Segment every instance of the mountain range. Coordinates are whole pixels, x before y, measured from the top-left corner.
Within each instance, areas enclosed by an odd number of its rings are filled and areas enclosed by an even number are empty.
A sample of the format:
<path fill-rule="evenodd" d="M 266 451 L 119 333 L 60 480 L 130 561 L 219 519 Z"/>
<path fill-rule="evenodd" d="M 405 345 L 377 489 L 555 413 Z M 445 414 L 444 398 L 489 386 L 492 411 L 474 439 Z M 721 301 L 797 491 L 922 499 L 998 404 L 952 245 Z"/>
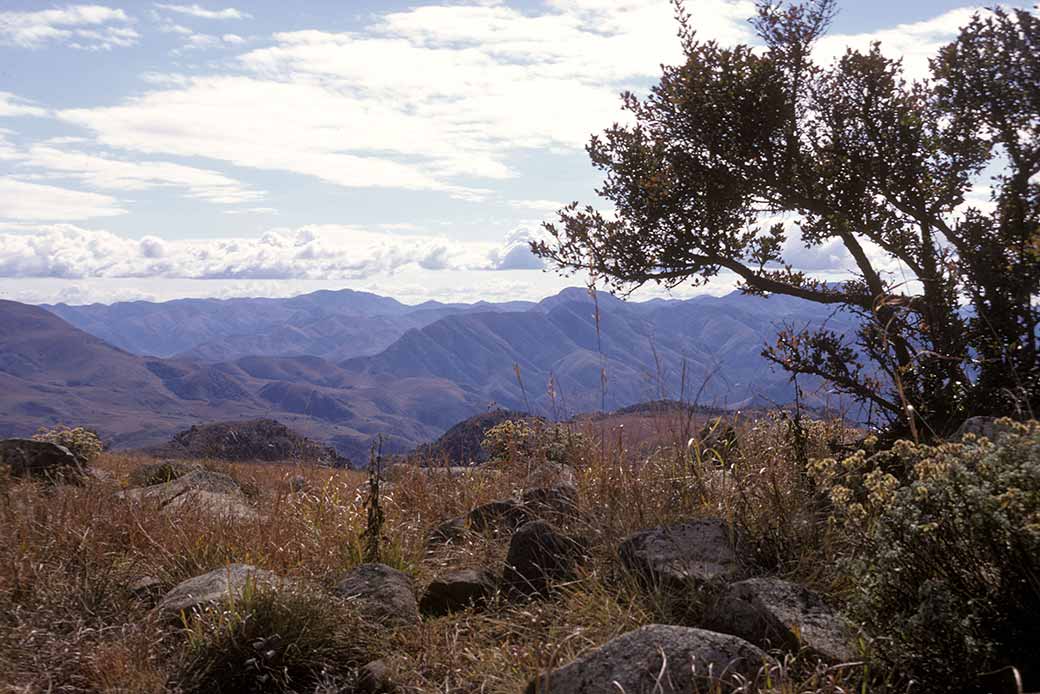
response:
<path fill-rule="evenodd" d="M 354 291 L 321 292 L 285 299 L 192 300 L 39 307 L 0 300 L 0 435 L 24 435 L 56 423 L 92 426 L 117 448 L 161 444 L 175 432 L 198 422 L 272 417 L 360 462 L 373 438 L 382 433 L 388 452 L 404 451 L 437 437 L 457 421 L 498 406 L 556 418 L 662 398 L 682 399 L 727 409 L 790 401 L 793 392 L 787 375 L 768 364 L 759 353 L 783 323 L 803 326 L 825 322 L 842 331 L 852 328 L 851 319 L 828 308 L 786 297 L 703 296 L 687 300 L 623 301 L 611 295 L 574 288 L 537 302 L 407 305 L 385 297 Z"/>

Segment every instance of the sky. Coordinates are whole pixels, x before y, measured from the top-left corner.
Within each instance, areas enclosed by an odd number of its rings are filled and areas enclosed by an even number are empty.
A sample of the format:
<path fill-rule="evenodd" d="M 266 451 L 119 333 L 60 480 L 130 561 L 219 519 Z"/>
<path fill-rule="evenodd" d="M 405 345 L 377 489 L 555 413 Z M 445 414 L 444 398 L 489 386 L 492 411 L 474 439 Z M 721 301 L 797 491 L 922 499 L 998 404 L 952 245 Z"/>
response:
<path fill-rule="evenodd" d="M 304 1 L 50 3 L 37 0 L 0 0 L 0 298 L 37 303 L 82 303 L 206 296 L 287 296 L 317 289 L 353 288 L 413 302 L 537 299 L 585 280 L 559 277 L 528 252 L 527 244 L 559 207 L 574 200 L 594 204 L 598 178 L 583 149 L 590 135 L 623 120 L 619 92 L 646 93 L 664 65 L 682 60 L 669 0 Z M 822 61 L 878 39 L 887 53 L 902 57 L 909 76 L 925 77 L 928 59 L 977 9 L 958 0 L 844 0 L 830 33 L 817 48 Z M 751 0 L 689 0 L 688 5 L 700 35 L 727 44 L 755 42 L 746 19 L 754 12 Z M 823 277 L 840 275 L 846 260 L 834 246 L 798 255 L 801 267 Z M 725 275 L 705 290 L 721 294 L 734 286 Z"/>

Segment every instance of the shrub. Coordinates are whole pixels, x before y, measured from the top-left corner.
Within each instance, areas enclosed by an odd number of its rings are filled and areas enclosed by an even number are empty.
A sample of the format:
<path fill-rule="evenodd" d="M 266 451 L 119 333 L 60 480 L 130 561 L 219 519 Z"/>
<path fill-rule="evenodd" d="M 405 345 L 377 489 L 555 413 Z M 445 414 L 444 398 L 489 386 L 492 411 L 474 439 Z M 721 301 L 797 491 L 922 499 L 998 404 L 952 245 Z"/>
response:
<path fill-rule="evenodd" d="M 279 591 L 248 585 L 242 595 L 220 606 L 188 618 L 186 624 L 188 639 L 178 683 L 186 692 L 238 692 L 271 693 L 313 691 L 319 685 L 347 685 L 355 670 L 372 658 L 371 629 L 364 629 L 355 615 L 330 597 L 298 591 Z"/>
<path fill-rule="evenodd" d="M 1012 431 L 995 442 L 984 439 L 930 446 L 900 442 L 889 451 L 870 456 L 862 451 L 843 461 L 823 460 L 813 470 L 828 490 L 836 511 L 832 520 L 847 530 L 850 541 L 845 565 L 856 588 L 850 609 L 877 636 L 876 651 L 892 664 L 941 691 L 957 687 L 981 673 L 1007 665 L 1016 665 L 1028 679 L 1037 676 L 1035 655 L 1040 649 L 1040 534 L 1040 424 L 1022 425 L 1005 421 Z"/>
<path fill-rule="evenodd" d="M 489 454 L 491 462 L 503 463 L 525 461 L 545 461 L 574 465 L 579 463 L 591 448 L 591 442 L 585 434 L 577 432 L 566 426 L 545 424 L 539 420 L 527 419 L 515 419 L 506 421 L 491 428 L 485 435 L 482 445 L 483 449 Z"/>
<path fill-rule="evenodd" d="M 83 427 L 70 428 L 62 424 L 49 429 L 41 428 L 32 438 L 38 441 L 44 441 L 64 446 L 85 464 L 90 463 L 100 455 L 104 449 L 103 445 L 97 433 Z"/>

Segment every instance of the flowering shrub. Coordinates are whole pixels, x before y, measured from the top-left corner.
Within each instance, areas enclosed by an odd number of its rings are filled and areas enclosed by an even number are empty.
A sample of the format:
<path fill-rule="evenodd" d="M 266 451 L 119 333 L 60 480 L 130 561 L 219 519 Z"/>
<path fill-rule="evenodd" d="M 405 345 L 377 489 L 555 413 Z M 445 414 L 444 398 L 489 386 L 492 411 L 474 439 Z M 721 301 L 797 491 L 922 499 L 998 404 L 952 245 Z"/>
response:
<path fill-rule="evenodd" d="M 817 460 L 812 471 L 834 505 L 831 521 L 844 529 L 849 540 L 846 566 L 855 587 L 851 614 L 877 636 L 876 651 L 885 659 L 938 690 L 956 688 L 980 674 L 1007 665 L 1016 665 L 1028 677 L 1037 675 L 1035 656 L 1040 646 L 1040 504 L 1040 423 L 1018 424 L 1006 422 L 1012 431 L 995 442 L 982 438 L 931 446 L 900 442 L 890 450 L 870 456 L 864 450 L 842 461 Z"/>
<path fill-rule="evenodd" d="M 83 427 L 70 428 L 62 424 L 49 429 L 41 428 L 32 438 L 38 441 L 45 441 L 63 446 L 71 452 L 84 464 L 90 463 L 102 453 L 103 445 L 97 433 Z"/>
<path fill-rule="evenodd" d="M 551 425 L 537 420 L 520 419 L 505 421 L 488 430 L 481 444 L 492 462 L 505 462 L 538 460 L 575 465 L 588 453 L 591 443 L 587 436 L 562 425 Z"/>

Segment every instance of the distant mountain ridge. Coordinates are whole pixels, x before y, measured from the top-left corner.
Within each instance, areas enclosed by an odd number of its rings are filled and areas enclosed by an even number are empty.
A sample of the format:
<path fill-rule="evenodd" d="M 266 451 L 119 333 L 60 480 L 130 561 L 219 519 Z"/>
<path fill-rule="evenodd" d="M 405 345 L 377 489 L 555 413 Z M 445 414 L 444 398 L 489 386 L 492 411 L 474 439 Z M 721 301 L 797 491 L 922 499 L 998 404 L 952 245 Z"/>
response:
<path fill-rule="evenodd" d="M 334 361 L 380 352 L 410 328 L 422 327 L 445 316 L 473 310 L 526 310 L 531 302 L 513 302 L 502 304 L 447 304 L 431 301 L 416 305 L 406 305 L 394 299 L 369 293 L 344 289 L 336 291 L 324 290 L 289 298 L 184 299 L 158 303 L 142 301 L 74 306 L 63 304 L 42 306 L 77 327 L 134 354 L 168 358 L 176 356 L 215 362 L 232 360 L 246 356 L 319 356 Z"/>
<path fill-rule="evenodd" d="M 825 307 L 785 297 L 762 298 L 737 295 L 628 303 L 601 292 L 593 299 L 585 289 L 569 289 L 537 303 L 404 305 L 394 300 L 358 292 L 324 292 L 285 299 L 202 300 L 44 308 L 0 301 L 0 344 L 0 435 L 25 434 L 56 423 L 91 425 L 117 446 L 138 447 L 161 443 L 175 432 L 208 421 L 273 418 L 355 460 L 363 460 L 372 438 L 382 433 L 388 453 L 402 452 L 433 439 L 460 420 L 498 407 L 552 418 L 670 398 L 728 409 L 791 401 L 793 391 L 787 374 L 771 367 L 759 354 L 783 322 L 803 326 L 825 322 L 841 332 L 852 328 L 852 319 Z M 375 342 L 349 337 L 382 319 L 396 320 L 379 339 L 389 344 L 373 353 Z M 145 356 L 106 342 L 110 334 L 146 353 L 148 345 L 167 344 L 173 358 Z M 277 353 L 246 355 L 237 352 L 255 344 Z M 296 330 L 303 336 L 283 344 L 280 335 Z M 235 341 L 243 328 L 254 334 L 239 346 Z M 58 317 L 71 314 L 81 329 Z M 814 384 L 807 378 L 799 384 L 810 391 Z M 296 353 L 306 349 L 326 352 L 318 355 Z"/>

